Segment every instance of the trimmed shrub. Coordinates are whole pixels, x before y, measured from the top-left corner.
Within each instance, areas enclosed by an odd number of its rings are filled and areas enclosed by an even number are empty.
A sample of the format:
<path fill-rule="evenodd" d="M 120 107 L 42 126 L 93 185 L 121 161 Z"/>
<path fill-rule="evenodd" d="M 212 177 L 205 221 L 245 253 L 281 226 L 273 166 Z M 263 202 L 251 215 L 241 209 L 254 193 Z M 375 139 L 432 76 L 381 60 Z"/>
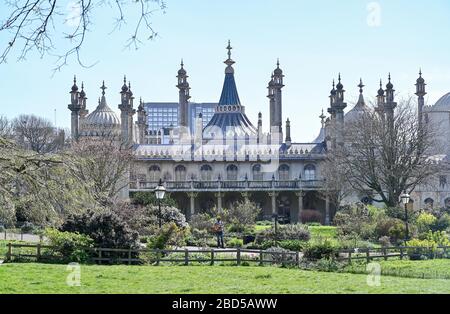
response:
<path fill-rule="evenodd" d="M 89 211 L 80 215 L 71 215 L 61 227 L 61 231 L 76 232 L 87 235 L 93 240 L 96 247 L 107 248 L 130 248 L 134 249 L 139 248 L 138 234 L 136 231 L 132 231 L 124 221 L 116 214 L 114 212 L 108 211 L 96 213 L 92 211 Z"/>
<path fill-rule="evenodd" d="M 261 232 L 257 234 L 255 241 L 257 243 L 261 243 L 265 241 L 281 240 L 293 240 L 306 241 L 310 240 L 311 236 L 310 237 L 310 232 L 306 226 L 299 224 L 294 225 L 283 225 L 278 227 L 278 233 L 275 233 L 275 228 L 266 229 Z"/>
<path fill-rule="evenodd" d="M 88 236 L 77 233 L 69 232 L 64 232 L 56 230 L 57 229 L 47 228 L 44 233 L 48 240 L 50 246 L 54 247 L 54 251 L 60 254 L 65 261 L 70 262 L 84 262 L 88 261 L 90 256 L 88 248 L 93 247 L 93 240 Z"/>
<path fill-rule="evenodd" d="M 417 217 L 416 223 L 419 233 L 423 233 L 429 231 L 433 225 L 435 225 L 438 219 L 433 215 L 429 213 L 423 212 Z"/>
<path fill-rule="evenodd" d="M 243 240 L 238 238 L 232 238 L 228 240 L 227 239 L 226 245 L 227 243 L 227 247 L 231 247 L 240 248 L 243 246 Z"/>
<path fill-rule="evenodd" d="M 155 235 L 148 237 L 147 247 L 153 249 L 161 249 L 161 250 L 170 248 L 172 246 L 181 246 L 186 244 L 187 229 L 178 227 L 174 222 L 163 225 L 158 231 Z"/>
<path fill-rule="evenodd" d="M 305 258 L 313 260 L 318 260 L 326 258 L 334 258 L 338 256 L 339 246 L 332 241 L 328 239 L 323 239 L 325 240 L 316 241 L 308 244 L 303 253 Z"/>

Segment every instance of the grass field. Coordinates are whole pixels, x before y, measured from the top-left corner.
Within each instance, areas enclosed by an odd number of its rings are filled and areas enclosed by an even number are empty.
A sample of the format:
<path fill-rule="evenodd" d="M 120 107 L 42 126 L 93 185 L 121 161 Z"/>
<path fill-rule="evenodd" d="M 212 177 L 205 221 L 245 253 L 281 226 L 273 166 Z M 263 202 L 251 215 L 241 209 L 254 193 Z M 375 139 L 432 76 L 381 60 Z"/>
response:
<path fill-rule="evenodd" d="M 367 276 L 362 274 L 338 273 L 326 273 L 271 267 L 191 266 L 104 266 L 93 265 L 81 267 L 81 287 L 71 287 L 66 284 L 66 278 L 69 273 L 64 265 L 56 265 L 31 263 L 15 264 L 0 264 L 0 293 L 183 293 L 217 293 L 221 294 L 236 293 L 347 293 L 450 293 L 450 280 L 406 278 L 383 276 L 379 287 L 371 287 L 366 284 Z"/>
<path fill-rule="evenodd" d="M 450 260 L 446 259 L 437 259 L 433 260 L 416 261 L 404 260 L 399 260 L 379 261 L 381 268 L 381 273 L 384 275 L 411 278 L 440 279 L 445 279 L 450 280 Z M 346 271 L 354 273 L 365 273 L 366 265 L 361 263 L 362 264 L 355 264 L 346 267 Z"/>
<path fill-rule="evenodd" d="M 330 226 L 309 226 L 308 229 L 310 230 L 312 239 L 320 237 L 325 238 L 336 238 L 336 227 Z"/>

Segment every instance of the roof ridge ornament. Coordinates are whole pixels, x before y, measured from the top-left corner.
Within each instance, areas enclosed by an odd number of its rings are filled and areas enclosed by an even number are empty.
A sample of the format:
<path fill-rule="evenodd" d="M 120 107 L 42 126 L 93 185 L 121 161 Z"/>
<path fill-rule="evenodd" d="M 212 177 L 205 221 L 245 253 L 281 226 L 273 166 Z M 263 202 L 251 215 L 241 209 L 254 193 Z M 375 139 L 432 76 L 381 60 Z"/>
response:
<path fill-rule="evenodd" d="M 225 74 L 234 74 L 234 70 L 232 66 L 235 62 L 231 57 L 231 50 L 233 49 L 231 45 L 231 41 L 229 39 L 228 42 L 228 46 L 225 48 L 229 51 L 227 52 L 228 56 L 228 59 L 223 62 L 227 65 L 225 72 Z"/>

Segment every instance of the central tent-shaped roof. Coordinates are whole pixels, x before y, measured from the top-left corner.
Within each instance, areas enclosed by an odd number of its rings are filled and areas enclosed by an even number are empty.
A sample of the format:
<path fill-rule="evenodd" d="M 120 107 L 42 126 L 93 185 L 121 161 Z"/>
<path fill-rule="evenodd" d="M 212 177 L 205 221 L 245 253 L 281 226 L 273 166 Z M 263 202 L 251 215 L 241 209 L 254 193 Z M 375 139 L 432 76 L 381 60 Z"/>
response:
<path fill-rule="evenodd" d="M 217 133 L 220 129 L 223 137 L 231 133 L 239 137 L 256 136 L 257 132 L 256 129 L 245 114 L 238 95 L 234 74 L 234 68 L 231 66 L 235 63 L 231 58 L 231 50 L 232 48 L 229 41 L 227 49 L 228 49 L 228 59 L 224 62 L 227 66 L 225 70 L 225 77 L 221 96 L 214 115 L 205 128 L 203 132 L 205 138 L 211 138 L 217 136 Z"/>

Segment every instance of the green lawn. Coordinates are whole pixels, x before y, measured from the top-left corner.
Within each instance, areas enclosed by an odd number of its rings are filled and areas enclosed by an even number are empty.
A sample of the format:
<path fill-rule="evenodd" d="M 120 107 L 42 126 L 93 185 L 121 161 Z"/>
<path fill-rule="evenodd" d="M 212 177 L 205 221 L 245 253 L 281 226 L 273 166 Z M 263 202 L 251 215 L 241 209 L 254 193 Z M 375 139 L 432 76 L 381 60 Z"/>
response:
<path fill-rule="evenodd" d="M 400 260 L 378 261 L 381 266 L 381 273 L 385 275 L 402 277 L 415 278 L 438 279 L 445 279 L 450 280 L 450 260 L 446 259 L 436 259 L 434 260 L 415 261 L 405 260 Z M 352 265 L 347 267 L 345 271 L 356 273 L 365 273 L 366 265 L 361 263 L 355 263 Z"/>
<path fill-rule="evenodd" d="M 81 267 L 81 287 L 71 287 L 66 284 L 66 279 L 68 272 L 65 265 L 59 265 L 28 263 L 17 264 L 13 263 L 0 265 L 0 293 L 183 293 L 217 293 L 221 294 L 236 293 L 385 293 L 450 293 L 450 280 L 424 279 L 416 279 L 382 276 L 380 287 L 371 287 L 366 284 L 367 276 L 361 274 L 339 273 L 326 273 L 271 267 L 198 266 L 102 266 L 94 265 Z"/>
<path fill-rule="evenodd" d="M 330 226 L 308 226 L 309 231 L 310 229 L 312 239 L 320 237 L 325 238 L 336 238 L 336 227 Z"/>

